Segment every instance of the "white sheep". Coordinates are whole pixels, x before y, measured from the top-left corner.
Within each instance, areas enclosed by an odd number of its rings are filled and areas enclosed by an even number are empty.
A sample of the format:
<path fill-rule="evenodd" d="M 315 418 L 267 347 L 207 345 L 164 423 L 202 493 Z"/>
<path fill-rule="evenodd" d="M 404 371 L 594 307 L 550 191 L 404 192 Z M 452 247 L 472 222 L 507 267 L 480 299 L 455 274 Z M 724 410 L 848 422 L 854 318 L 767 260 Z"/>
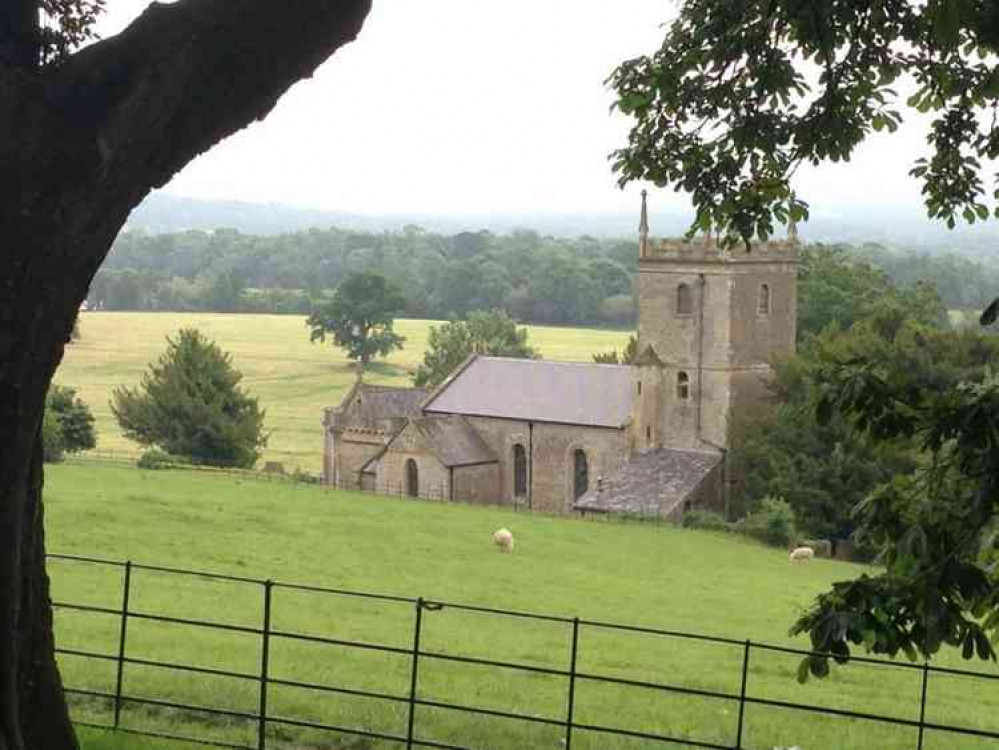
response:
<path fill-rule="evenodd" d="M 504 552 L 509 553 L 513 551 L 514 541 L 512 533 L 505 528 L 502 528 L 493 533 L 492 538 L 493 543 Z"/>
<path fill-rule="evenodd" d="M 799 547 L 794 549 L 790 552 L 789 559 L 790 562 L 795 562 L 799 561 L 806 562 L 812 560 L 814 556 L 814 550 L 809 547 Z"/>

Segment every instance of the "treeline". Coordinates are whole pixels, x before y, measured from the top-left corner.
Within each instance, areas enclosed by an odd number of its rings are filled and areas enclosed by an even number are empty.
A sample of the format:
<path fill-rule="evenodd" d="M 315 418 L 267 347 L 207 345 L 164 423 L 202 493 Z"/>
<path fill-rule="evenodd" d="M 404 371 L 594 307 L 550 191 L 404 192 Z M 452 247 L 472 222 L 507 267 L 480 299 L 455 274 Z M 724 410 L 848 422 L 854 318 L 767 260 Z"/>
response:
<path fill-rule="evenodd" d="M 142 310 L 309 313 L 312 300 L 327 294 L 351 273 L 365 271 L 383 275 L 404 291 L 406 316 L 441 319 L 463 316 L 472 310 L 502 308 L 519 320 L 539 323 L 632 326 L 635 320 L 634 276 L 637 271 L 637 242 L 628 240 L 602 240 L 590 237 L 568 239 L 545 237 L 527 230 L 499 236 L 485 231 L 444 236 L 410 226 L 399 232 L 378 234 L 334 229 L 309 231 L 272 237 L 245 235 L 232 230 L 154 235 L 136 232 L 123 232 L 93 284 L 87 301 L 94 307 L 115 310 Z"/>
<path fill-rule="evenodd" d="M 87 302 L 93 307 L 114 310 L 246 312 L 309 314 L 315 300 L 329 294 L 348 274 L 363 271 L 381 274 L 400 287 L 405 297 L 404 316 L 439 319 L 460 318 L 472 310 L 501 308 L 518 320 L 532 323 L 634 327 L 636 311 L 637 242 L 588 237 L 556 238 L 524 230 L 501 236 L 486 231 L 441 235 L 411 225 L 398 232 L 372 233 L 331 228 L 274 236 L 245 235 L 234 230 L 192 231 L 168 234 L 122 233 L 94 282 Z M 920 280 L 932 280 L 947 308 L 979 308 L 987 304 L 999 288 L 999 266 L 951 254 L 930 256 L 868 244 L 861 246 L 811 246 L 813 250 L 832 250 L 881 269 L 898 287 L 908 287 Z"/>

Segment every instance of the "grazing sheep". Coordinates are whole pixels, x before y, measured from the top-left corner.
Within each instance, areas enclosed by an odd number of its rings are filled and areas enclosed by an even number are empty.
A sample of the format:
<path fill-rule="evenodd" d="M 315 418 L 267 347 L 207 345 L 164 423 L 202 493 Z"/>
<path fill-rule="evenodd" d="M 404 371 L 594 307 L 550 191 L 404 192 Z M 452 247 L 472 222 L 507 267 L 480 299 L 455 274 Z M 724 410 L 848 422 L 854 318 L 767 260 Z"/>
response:
<path fill-rule="evenodd" d="M 493 543 L 497 546 L 504 552 L 508 553 L 513 551 L 514 541 L 512 533 L 509 530 L 502 528 L 493 533 L 492 538 Z"/>
<path fill-rule="evenodd" d="M 799 547 L 794 549 L 790 552 L 789 559 L 790 562 L 803 561 L 809 561 L 813 559 L 814 555 L 814 550 L 809 547 Z"/>

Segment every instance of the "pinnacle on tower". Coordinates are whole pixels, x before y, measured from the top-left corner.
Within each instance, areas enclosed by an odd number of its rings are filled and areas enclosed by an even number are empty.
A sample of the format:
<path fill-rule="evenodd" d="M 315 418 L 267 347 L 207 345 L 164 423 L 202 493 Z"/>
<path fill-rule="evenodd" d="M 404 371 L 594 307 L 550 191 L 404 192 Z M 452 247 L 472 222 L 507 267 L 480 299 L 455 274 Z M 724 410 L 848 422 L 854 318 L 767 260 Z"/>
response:
<path fill-rule="evenodd" d="M 649 230 L 647 210 L 647 191 L 643 189 L 641 192 L 641 208 L 639 228 L 640 257 L 646 257 L 647 251 Z"/>

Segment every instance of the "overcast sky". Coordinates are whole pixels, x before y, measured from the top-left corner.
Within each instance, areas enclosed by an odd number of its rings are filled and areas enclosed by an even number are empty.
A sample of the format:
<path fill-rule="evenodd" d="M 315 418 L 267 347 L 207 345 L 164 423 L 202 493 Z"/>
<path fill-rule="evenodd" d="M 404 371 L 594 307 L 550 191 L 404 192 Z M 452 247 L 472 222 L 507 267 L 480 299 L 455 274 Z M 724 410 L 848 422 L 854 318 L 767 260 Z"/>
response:
<path fill-rule="evenodd" d="M 272 202 L 359 213 L 617 213 L 636 210 L 638 186 L 617 190 L 606 154 L 625 143 L 627 119 L 608 113 L 612 97 L 602 83 L 618 61 L 655 50 L 662 35 L 659 25 L 676 9 L 672 0 L 377 0 L 357 41 L 337 53 L 312 79 L 294 86 L 267 120 L 239 133 L 194 162 L 170 183 L 166 192 L 193 197 Z M 892 136 L 874 136 L 849 165 L 832 165 L 802 172 L 795 187 L 814 206 L 844 214 L 858 204 L 867 209 L 919 205 L 918 187 L 905 174 L 924 147 L 923 129 L 913 122 Z M 109 0 L 102 33 L 113 34 L 140 13 L 149 0 Z M 686 206 L 686 200 L 664 190 L 651 196 L 659 208 Z"/>

